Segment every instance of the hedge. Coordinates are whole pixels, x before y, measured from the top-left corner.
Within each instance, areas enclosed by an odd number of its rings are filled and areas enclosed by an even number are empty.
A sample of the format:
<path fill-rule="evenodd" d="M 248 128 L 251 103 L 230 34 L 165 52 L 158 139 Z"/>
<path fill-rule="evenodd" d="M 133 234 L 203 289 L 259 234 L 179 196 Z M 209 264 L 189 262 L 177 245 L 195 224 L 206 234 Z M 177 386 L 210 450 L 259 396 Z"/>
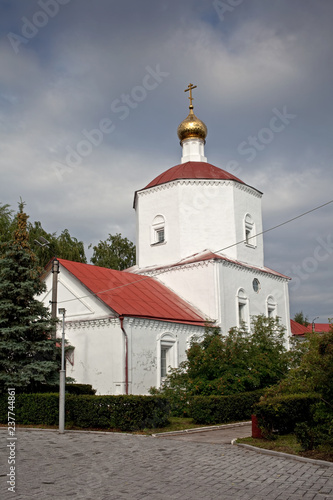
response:
<path fill-rule="evenodd" d="M 82 384 L 66 383 L 65 389 L 66 393 L 71 394 L 84 395 L 82 394 L 93 395 L 96 393 L 96 390 L 92 388 L 92 385 L 86 384 Z M 59 393 L 59 385 L 54 385 L 42 384 L 35 390 L 28 393 Z M 28 392 L 23 388 L 21 389 L 17 389 L 17 394 L 24 393 Z"/>
<path fill-rule="evenodd" d="M 311 420 L 311 409 L 312 405 L 319 402 L 321 398 L 318 394 L 293 394 L 276 396 L 259 402 L 255 405 L 253 410 L 258 419 L 259 426 L 267 437 L 271 436 L 274 432 L 280 434 L 285 434 L 292 433 L 298 423 Z"/>
<path fill-rule="evenodd" d="M 193 418 L 195 423 L 200 424 L 205 424 L 209 425 L 250 419 L 251 415 L 253 412 L 252 408 L 254 404 L 258 402 L 264 391 L 254 391 L 226 396 L 193 396 L 189 402 L 189 415 Z"/>
<path fill-rule="evenodd" d="M 170 412 L 169 403 L 163 396 L 108 396 L 74 395 L 66 394 L 65 403 L 65 421 L 69 426 L 87 428 L 112 428 L 124 431 L 131 431 L 146 428 L 163 427 L 167 425 Z M 47 394 L 17 394 L 15 402 L 15 414 L 16 424 L 28 425 L 32 424 L 57 425 L 59 420 L 59 395 L 54 393 Z M 8 403 L 7 396 L 0 396 L 0 423 L 7 424 Z"/>

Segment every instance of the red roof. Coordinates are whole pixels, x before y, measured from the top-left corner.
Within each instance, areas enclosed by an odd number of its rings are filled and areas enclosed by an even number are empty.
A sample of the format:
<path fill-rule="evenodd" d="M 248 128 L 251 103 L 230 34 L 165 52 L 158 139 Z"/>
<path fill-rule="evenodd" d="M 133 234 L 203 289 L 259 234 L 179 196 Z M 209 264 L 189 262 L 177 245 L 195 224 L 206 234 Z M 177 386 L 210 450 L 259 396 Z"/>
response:
<path fill-rule="evenodd" d="M 290 321 L 291 325 L 291 331 L 292 335 L 304 335 L 304 334 L 312 332 L 312 325 L 309 325 L 306 327 L 303 325 L 291 319 Z"/>
<path fill-rule="evenodd" d="M 158 185 L 170 182 L 174 180 L 183 179 L 203 179 L 226 180 L 232 180 L 244 184 L 243 181 L 231 174 L 207 162 L 203 162 L 189 161 L 175 166 L 162 173 L 149 183 L 144 189 L 146 189 Z"/>
<path fill-rule="evenodd" d="M 310 324 L 306 327 L 302 325 L 291 319 L 291 331 L 292 335 L 304 335 L 307 333 L 311 333 L 312 331 L 312 324 Z M 319 333 L 328 332 L 330 331 L 330 327 L 331 325 L 327 323 L 315 323 L 314 325 L 314 329 L 315 333 Z"/>
<path fill-rule="evenodd" d="M 196 309 L 165 286 L 153 278 L 136 274 L 104 268 L 92 265 L 69 261 L 62 259 L 58 259 L 61 265 L 65 268 L 73 275 L 89 290 L 119 315 L 156 319 L 164 321 L 168 321 L 201 325 L 206 323 L 205 318 Z"/>
<path fill-rule="evenodd" d="M 238 261 L 225 256 L 220 254 L 214 253 L 209 250 L 204 250 L 204 251 L 185 258 L 186 259 L 181 260 L 176 263 L 164 266 L 159 266 L 149 267 L 145 268 L 145 271 L 155 270 L 159 269 L 170 268 L 189 264 L 203 261 L 212 260 L 220 260 L 229 262 L 233 264 L 265 273 L 284 278 L 289 279 L 289 277 L 282 274 L 267 267 L 260 267 Z"/>

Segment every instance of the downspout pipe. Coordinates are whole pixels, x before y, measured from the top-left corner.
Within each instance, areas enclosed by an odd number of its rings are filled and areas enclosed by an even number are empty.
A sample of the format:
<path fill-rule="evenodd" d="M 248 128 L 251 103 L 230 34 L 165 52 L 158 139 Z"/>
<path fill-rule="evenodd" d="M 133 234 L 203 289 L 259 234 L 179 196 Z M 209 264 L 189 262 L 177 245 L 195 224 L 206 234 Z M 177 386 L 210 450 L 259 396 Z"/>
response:
<path fill-rule="evenodd" d="M 119 316 L 121 329 L 124 335 L 125 345 L 125 394 L 128 395 L 128 337 L 123 324 L 124 320 L 124 316 Z"/>

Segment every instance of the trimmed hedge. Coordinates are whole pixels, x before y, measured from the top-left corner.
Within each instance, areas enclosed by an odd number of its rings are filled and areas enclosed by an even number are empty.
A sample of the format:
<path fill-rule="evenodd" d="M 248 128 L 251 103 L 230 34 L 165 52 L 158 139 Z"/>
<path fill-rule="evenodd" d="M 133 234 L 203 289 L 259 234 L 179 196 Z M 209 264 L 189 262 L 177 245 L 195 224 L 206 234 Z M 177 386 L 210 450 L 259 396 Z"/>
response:
<path fill-rule="evenodd" d="M 83 394 L 90 395 L 94 395 L 96 392 L 96 390 L 92 388 L 92 385 L 86 384 L 78 384 L 66 383 L 65 390 L 66 393 L 70 394 L 83 395 Z M 39 388 L 30 393 L 59 393 L 59 385 L 52 385 L 44 384 L 37 387 Z M 16 390 L 17 394 L 24 393 L 28 393 L 23 387 L 21 390 Z"/>
<path fill-rule="evenodd" d="M 294 432 L 295 426 L 301 422 L 311 421 L 311 409 L 312 405 L 319 402 L 321 398 L 318 394 L 292 394 L 276 396 L 262 401 L 255 405 L 253 411 L 257 417 L 259 425 L 263 432 L 267 437 L 272 436 L 274 432 L 280 434 L 286 434 Z"/>
<path fill-rule="evenodd" d="M 125 431 L 131 431 L 146 428 L 163 427 L 167 425 L 170 409 L 167 399 L 161 396 L 107 396 L 73 395 L 66 394 L 65 403 L 65 422 L 70 426 L 86 428 L 113 428 Z M 59 420 L 59 394 L 16 394 L 15 411 L 16 424 L 28 425 L 32 424 L 57 425 Z M 0 401 L 0 422 L 6 425 L 8 406 L 7 396 L 1 396 Z"/>
<path fill-rule="evenodd" d="M 206 425 L 225 423 L 233 421 L 238 421 L 250 419 L 253 412 L 253 405 L 258 402 L 264 391 L 254 391 L 226 396 L 193 396 L 189 402 L 189 415 L 193 418 L 195 423 L 200 424 L 208 424 Z"/>

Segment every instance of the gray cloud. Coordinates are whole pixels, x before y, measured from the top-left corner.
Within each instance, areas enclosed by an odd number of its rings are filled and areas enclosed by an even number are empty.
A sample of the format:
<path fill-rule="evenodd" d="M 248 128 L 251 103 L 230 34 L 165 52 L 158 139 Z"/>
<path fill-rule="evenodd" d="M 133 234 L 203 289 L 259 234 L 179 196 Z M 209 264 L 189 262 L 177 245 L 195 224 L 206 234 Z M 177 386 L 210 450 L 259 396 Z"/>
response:
<path fill-rule="evenodd" d="M 1 201 L 16 208 L 20 195 L 27 203 L 27 210 L 33 220 L 40 220 L 47 230 L 59 232 L 66 227 L 87 245 L 106 238 L 108 233 L 120 232 L 131 239 L 135 239 L 135 219 L 132 207 L 133 193 L 163 171 L 179 162 L 181 153 L 176 133 L 179 122 L 186 116 L 188 103 L 183 90 L 191 80 L 198 86 L 194 98 L 195 112 L 208 126 L 206 153 L 210 162 L 228 170 L 235 163 L 240 178 L 264 192 L 263 203 L 264 224 L 267 228 L 331 199 L 332 171 L 332 35 L 331 24 L 333 5 L 329 0 L 303 0 L 271 2 L 254 1 L 241 3 L 221 21 L 212 2 L 189 0 L 182 2 L 144 0 L 123 2 L 72 0 L 59 6 L 59 12 L 14 52 L 7 33 L 22 36 L 23 18 L 33 21 L 42 2 L 2 2 L 0 52 L 2 69 L 0 77 Z M 285 273 L 312 257 L 319 237 L 325 238 L 332 230 L 332 205 L 265 235 L 267 265 Z M 324 261 L 294 290 L 291 284 L 291 315 L 301 309 L 310 317 L 320 316 L 322 322 L 332 315 L 332 255 Z M 248 154 L 240 154 L 239 146 L 250 137 L 263 137 L 276 108 L 282 112 L 283 107 L 296 117 L 259 150 L 250 162 Z M 113 104 L 141 85 L 149 67 L 154 69 L 158 66 L 167 76 L 121 119 Z M 103 134 L 103 140 L 76 165 L 68 167 L 65 157 L 86 138 L 83 131 L 89 132 L 98 128 L 103 119 L 112 120 L 114 131 Z M 54 167 L 65 167 L 60 180 Z"/>

